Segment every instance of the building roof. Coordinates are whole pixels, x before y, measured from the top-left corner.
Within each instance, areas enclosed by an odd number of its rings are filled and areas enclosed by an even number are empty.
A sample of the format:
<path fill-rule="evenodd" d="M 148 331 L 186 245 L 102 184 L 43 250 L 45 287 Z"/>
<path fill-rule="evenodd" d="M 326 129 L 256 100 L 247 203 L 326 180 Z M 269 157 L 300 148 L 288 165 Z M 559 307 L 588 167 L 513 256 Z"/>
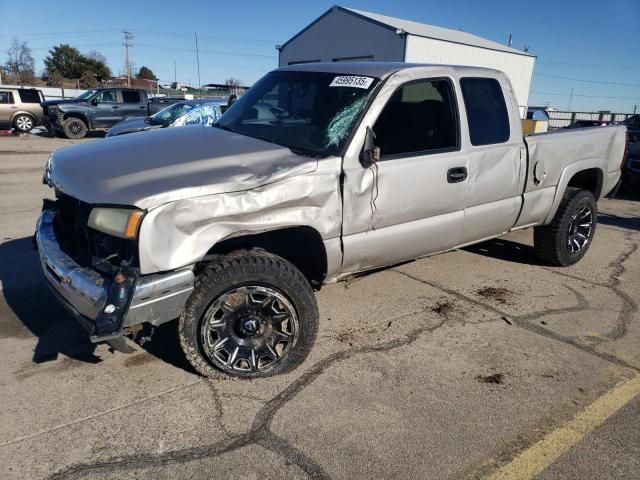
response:
<path fill-rule="evenodd" d="M 281 67 L 276 71 L 302 71 L 331 73 L 336 74 L 369 76 L 378 78 L 382 78 L 389 74 L 405 69 L 430 67 L 435 69 L 449 68 L 458 71 L 496 71 L 491 69 L 480 67 L 412 63 L 396 62 L 321 62 L 317 63 L 307 63 L 295 64 Z"/>
<path fill-rule="evenodd" d="M 361 18 L 387 28 L 403 31 L 408 34 L 428 38 L 493 50 L 527 56 L 535 56 L 526 52 L 509 47 L 466 32 L 444 28 L 399 18 L 386 16 L 374 13 L 335 5 L 300 32 L 283 44 L 281 48 L 285 46 L 321 19 L 333 11 L 338 10 Z"/>

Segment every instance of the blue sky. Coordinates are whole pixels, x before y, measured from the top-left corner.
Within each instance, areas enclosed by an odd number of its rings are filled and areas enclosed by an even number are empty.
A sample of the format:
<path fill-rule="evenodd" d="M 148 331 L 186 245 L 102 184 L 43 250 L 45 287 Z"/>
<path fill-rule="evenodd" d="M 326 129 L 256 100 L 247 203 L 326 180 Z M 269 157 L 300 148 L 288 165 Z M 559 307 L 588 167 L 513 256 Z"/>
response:
<path fill-rule="evenodd" d="M 0 35 L 0 60 L 4 63 L 4 53 L 14 36 L 28 41 L 33 50 L 38 72 L 44 67 L 42 61 L 51 45 L 68 42 L 84 52 L 95 50 L 105 55 L 112 70 L 116 73 L 124 70 L 124 50 L 121 30 L 127 28 L 134 34 L 132 60 L 136 67 L 147 65 L 165 82 L 173 81 L 176 61 L 178 80 L 197 85 L 197 71 L 194 44 L 194 30 L 199 36 L 202 83 L 218 83 L 231 76 L 248 85 L 277 65 L 276 44 L 284 42 L 331 6 L 336 1 L 302 0 L 243 1 L 239 2 L 140 0 L 97 2 L 70 0 L 59 2 L 35 0 L 20 8 L 8 0 L 0 0 L 2 16 Z M 538 56 L 529 104 L 549 104 L 562 109 L 568 108 L 572 87 L 574 92 L 572 106 L 574 110 L 595 110 L 632 111 L 636 104 L 640 112 L 640 0 L 513 0 L 506 2 L 499 0 L 350 0 L 342 5 L 465 31 L 502 43 L 512 34 L 514 48 L 530 47 L 530 52 Z"/>

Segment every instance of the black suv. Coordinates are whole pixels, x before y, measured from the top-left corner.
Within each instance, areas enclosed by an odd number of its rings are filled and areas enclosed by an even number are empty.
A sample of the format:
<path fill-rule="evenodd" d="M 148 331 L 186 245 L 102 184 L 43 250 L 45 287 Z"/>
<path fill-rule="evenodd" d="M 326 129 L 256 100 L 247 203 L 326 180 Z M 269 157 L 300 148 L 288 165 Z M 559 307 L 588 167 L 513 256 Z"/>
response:
<path fill-rule="evenodd" d="M 46 127 L 58 136 L 64 136 L 71 139 L 81 139 L 90 131 L 106 131 L 115 124 L 128 117 L 139 117 L 148 116 L 148 98 L 145 91 L 129 88 L 115 87 L 113 88 L 101 88 L 91 89 L 71 100 L 60 100 L 43 102 Z"/>

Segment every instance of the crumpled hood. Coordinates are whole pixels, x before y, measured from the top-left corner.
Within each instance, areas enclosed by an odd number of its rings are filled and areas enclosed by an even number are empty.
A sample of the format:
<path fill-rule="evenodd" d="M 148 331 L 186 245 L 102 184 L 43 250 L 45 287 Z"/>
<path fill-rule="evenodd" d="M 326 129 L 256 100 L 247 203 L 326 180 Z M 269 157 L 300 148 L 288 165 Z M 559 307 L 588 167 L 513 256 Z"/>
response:
<path fill-rule="evenodd" d="M 55 105 L 73 104 L 71 103 L 79 104 L 86 104 L 87 102 L 83 100 L 67 99 L 63 100 L 49 100 L 42 102 L 41 101 L 41 106 L 45 107 Z"/>
<path fill-rule="evenodd" d="M 127 118 L 111 127 L 108 131 L 108 135 L 112 136 L 159 128 L 162 126 L 160 125 L 152 125 L 146 121 L 146 117 L 130 117 L 132 118 Z"/>
<path fill-rule="evenodd" d="M 317 160 L 292 153 L 288 148 L 208 126 L 187 126 L 179 128 L 158 129 L 140 134 L 117 136 L 85 143 L 55 151 L 50 168 L 50 183 L 68 195 L 88 203 L 134 206 L 143 209 L 186 198 L 252 189 L 292 176 L 315 171 Z"/>

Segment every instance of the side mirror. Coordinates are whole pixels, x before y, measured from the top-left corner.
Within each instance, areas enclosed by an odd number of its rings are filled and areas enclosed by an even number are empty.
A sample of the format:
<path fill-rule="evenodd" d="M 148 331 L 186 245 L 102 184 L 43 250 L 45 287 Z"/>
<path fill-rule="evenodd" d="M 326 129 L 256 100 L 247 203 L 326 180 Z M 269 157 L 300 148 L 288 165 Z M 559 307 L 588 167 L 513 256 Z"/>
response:
<path fill-rule="evenodd" d="M 369 168 L 380 160 L 380 148 L 375 145 L 376 136 L 372 129 L 367 126 L 365 140 L 363 150 L 360 157 L 360 161 L 361 165 L 365 168 Z"/>
<path fill-rule="evenodd" d="M 91 98 L 91 105 L 95 106 L 99 105 L 97 104 L 99 103 L 97 98 L 93 98 L 92 100 Z"/>

